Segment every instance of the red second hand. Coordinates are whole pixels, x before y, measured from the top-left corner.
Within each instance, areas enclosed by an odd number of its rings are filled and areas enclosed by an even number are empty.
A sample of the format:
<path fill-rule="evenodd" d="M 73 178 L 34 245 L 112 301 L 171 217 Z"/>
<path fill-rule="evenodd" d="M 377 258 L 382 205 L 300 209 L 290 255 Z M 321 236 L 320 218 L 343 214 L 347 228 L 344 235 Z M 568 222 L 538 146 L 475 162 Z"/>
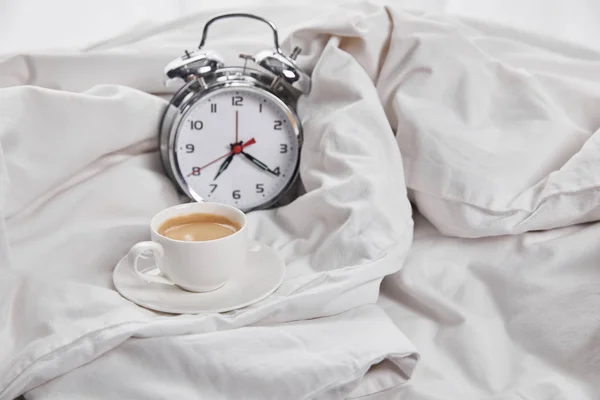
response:
<path fill-rule="evenodd" d="M 201 170 L 228 156 L 234 153 L 234 150 L 231 151 L 212 161 L 208 163 L 201 167 L 200 166 L 200 170 Z M 254 137 L 241 145 L 240 148 L 244 148 L 251 145 L 256 143 L 255 139 Z M 188 177 L 190 176 L 194 173 L 191 173 L 186 176 Z"/>
<path fill-rule="evenodd" d="M 238 112 L 236 109 L 236 118 L 235 123 L 236 121 L 235 130 L 235 142 L 233 143 L 238 143 Z"/>
<path fill-rule="evenodd" d="M 243 143 L 241 147 L 244 148 L 247 146 L 251 145 L 256 143 L 255 139 L 253 138 L 247 141 L 248 142 Z"/>

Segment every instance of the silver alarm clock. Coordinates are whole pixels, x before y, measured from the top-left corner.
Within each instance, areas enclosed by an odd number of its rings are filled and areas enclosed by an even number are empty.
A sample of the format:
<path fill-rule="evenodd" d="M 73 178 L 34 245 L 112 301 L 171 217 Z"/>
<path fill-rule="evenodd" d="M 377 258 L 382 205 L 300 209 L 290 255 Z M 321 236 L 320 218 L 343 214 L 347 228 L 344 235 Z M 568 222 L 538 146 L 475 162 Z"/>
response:
<path fill-rule="evenodd" d="M 163 115 L 160 128 L 160 155 L 166 173 L 191 200 L 220 202 L 232 205 L 246 212 L 276 205 L 293 186 L 297 179 L 302 143 L 302 127 L 295 111 L 298 97 L 310 91 L 310 77 L 295 64 L 295 59 L 300 52 L 298 47 L 288 56 L 284 55 L 279 45 L 277 28 L 273 23 L 259 16 L 243 13 L 230 13 L 214 17 L 205 24 L 201 41 L 197 50 L 185 54 L 169 63 L 165 69 L 166 78 L 183 80 L 184 84 L 173 96 Z M 204 49 L 209 26 L 217 20 L 235 17 L 250 18 L 267 23 L 273 32 L 274 48 L 262 51 L 255 55 L 240 54 L 244 66 L 227 66 L 218 54 Z M 256 64 L 257 68 L 248 67 L 248 62 Z"/>

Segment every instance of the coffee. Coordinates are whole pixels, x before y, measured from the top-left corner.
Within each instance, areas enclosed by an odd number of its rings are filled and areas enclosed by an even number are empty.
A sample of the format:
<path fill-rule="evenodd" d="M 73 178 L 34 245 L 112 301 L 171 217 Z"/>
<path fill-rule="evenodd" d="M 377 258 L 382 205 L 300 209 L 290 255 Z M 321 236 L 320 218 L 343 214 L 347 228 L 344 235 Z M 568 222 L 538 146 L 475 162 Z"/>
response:
<path fill-rule="evenodd" d="M 166 221 L 159 227 L 158 232 L 161 235 L 174 240 L 187 241 L 205 241 L 219 239 L 231 235 L 242 228 L 239 224 L 224 216 L 213 214 L 194 213 L 175 217 Z"/>

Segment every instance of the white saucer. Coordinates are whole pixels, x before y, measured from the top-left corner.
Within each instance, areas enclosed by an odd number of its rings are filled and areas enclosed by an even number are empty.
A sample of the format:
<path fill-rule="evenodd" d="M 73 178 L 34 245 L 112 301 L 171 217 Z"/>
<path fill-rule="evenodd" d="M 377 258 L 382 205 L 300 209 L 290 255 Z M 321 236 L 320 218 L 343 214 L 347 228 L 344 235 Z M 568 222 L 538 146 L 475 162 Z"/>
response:
<path fill-rule="evenodd" d="M 113 273 L 113 282 L 118 292 L 127 299 L 144 307 L 162 312 L 180 314 L 212 313 L 229 311 L 247 306 L 264 299 L 275 291 L 283 281 L 285 270 L 284 262 L 273 249 L 257 242 L 251 242 L 246 264 L 241 273 L 229 280 L 222 288 L 207 293 L 197 293 L 186 291 L 171 283 L 157 283 L 143 281 L 134 274 L 128 264 L 127 257 L 123 257 L 116 266 Z M 140 258 L 138 262 L 139 270 L 155 275 L 161 274 L 151 258 Z"/>

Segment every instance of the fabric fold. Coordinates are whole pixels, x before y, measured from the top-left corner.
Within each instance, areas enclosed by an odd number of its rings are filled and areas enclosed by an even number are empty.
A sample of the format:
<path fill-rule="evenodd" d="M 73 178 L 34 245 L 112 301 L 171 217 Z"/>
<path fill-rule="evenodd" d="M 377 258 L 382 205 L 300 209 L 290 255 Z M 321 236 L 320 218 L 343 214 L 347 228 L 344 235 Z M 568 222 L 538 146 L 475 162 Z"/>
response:
<path fill-rule="evenodd" d="M 222 381 L 208 381 L 199 388 L 196 381 L 185 378 L 178 390 L 218 391 L 224 399 L 254 388 L 251 380 L 241 379 L 256 373 L 264 385 L 256 396 L 283 393 L 294 398 L 341 396 L 351 393 L 373 365 L 388 360 L 399 368 L 394 378 L 370 379 L 370 391 L 407 381 L 418 357 L 415 349 L 376 306 L 381 279 L 401 269 L 412 240 L 412 216 L 402 172 L 402 160 L 370 75 L 352 54 L 339 47 L 344 40 L 332 34 L 325 42 L 312 69 L 314 90 L 300 105 L 305 137 L 300 173 L 306 193 L 287 206 L 248 214 L 251 236 L 276 249 L 287 263 L 286 280 L 272 296 L 248 308 L 219 315 L 175 316 L 160 315 L 132 304 L 115 293 L 111 280 L 112 269 L 133 243 L 148 238 L 148 221 L 158 210 L 185 200 L 163 173 L 156 148 L 157 127 L 165 101 L 154 94 L 110 83 L 101 83 L 80 92 L 20 85 L 0 90 L 0 97 L 10 105 L 1 112 L 0 118 L 9 122 L 0 133 L 8 177 L 21 183 L 7 194 L 7 227 L 13 260 L 11 272 L 2 276 L 3 298 L 0 314 L 8 322 L 0 334 L 3 343 L 10 343 L 0 358 L 0 398 L 10 398 L 23 393 L 51 398 L 67 388 L 72 393 L 85 393 L 89 379 L 105 370 L 100 360 L 138 358 L 157 348 L 170 349 L 171 362 L 183 369 L 202 360 L 206 377 L 218 375 Z M 235 343 L 238 353 L 250 353 L 247 369 L 236 369 L 236 356 L 220 358 L 218 350 L 204 347 L 214 339 L 221 349 Z M 113 51 L 82 53 L 76 59 L 83 63 L 103 58 L 108 64 L 121 61 L 128 45 Z M 294 371 L 304 352 L 323 358 L 322 371 L 313 379 L 307 379 L 310 362 Z M 67 63 L 73 56 L 54 58 L 68 87 L 77 87 L 66 71 L 78 67 Z M 310 334 L 312 327 L 323 323 L 331 333 L 326 342 Z M 137 56 L 128 60 L 140 68 L 151 72 L 152 65 Z M 272 363 L 263 375 L 250 369 L 252 362 Z M 131 373 L 126 361 L 111 372 L 120 377 Z M 155 396 L 168 397 L 171 389 L 157 382 Z M 14 306 L 30 319 L 8 319 Z M 285 331 L 285 323 L 298 328 L 292 343 Z M 268 376 L 285 371 L 285 383 L 279 383 Z M 140 376 L 153 376 L 155 366 L 140 369 Z M 371 329 L 381 330 L 377 340 L 370 344 Z M 244 381 L 238 388 L 222 382 Z M 336 349 L 344 336 L 349 343 Z M 42 68 L 52 76 L 50 63 Z M 166 373 L 165 379 L 180 375 Z M 270 360 L 278 352 L 282 358 Z"/>
<path fill-rule="evenodd" d="M 420 354 L 401 331 L 407 329 L 424 347 L 443 323 L 472 335 L 465 323 L 481 310 L 498 314 L 513 306 L 495 287 L 481 287 L 487 276 L 482 271 L 469 291 L 458 284 L 472 266 L 467 260 L 458 268 L 462 249 L 530 231 L 566 227 L 599 220 L 597 150 L 600 60 L 593 52 L 561 54 L 555 45 L 501 37 L 500 31 L 448 17 L 361 3 L 323 15 L 316 12 L 281 16 L 296 27 L 283 45 L 288 50 L 298 44 L 304 49 L 297 61 L 312 74 L 312 92 L 298 103 L 305 134 L 300 174 L 306 192 L 285 207 L 249 213 L 250 235 L 275 249 L 286 260 L 286 280 L 272 296 L 247 308 L 224 314 L 169 316 L 138 307 L 117 294 L 110 279 L 114 266 L 134 243 L 148 239 L 148 221 L 160 209 L 186 201 L 165 175 L 156 149 L 157 127 L 171 90 L 162 86 L 162 66 L 195 41 L 207 14 L 174 25 L 116 38 L 81 53 L 22 55 L 0 60 L 0 207 L 5 226 L 0 225 L 0 344 L 0 400 L 23 394 L 32 399 L 53 399 L 66 392 L 79 396 L 127 394 L 129 398 L 180 397 L 236 398 L 245 393 L 254 398 L 359 398 L 397 389 L 415 398 L 426 398 L 422 388 L 408 386 Z M 492 357 L 497 342 L 482 339 L 471 347 L 448 333 L 446 356 L 463 361 L 464 371 L 441 371 L 427 363 L 423 374 L 433 383 L 444 372 L 446 381 L 465 382 L 464 376 L 479 376 L 490 360 L 502 359 L 502 369 L 521 358 Z M 376 304 L 384 277 L 396 295 L 439 323 L 427 324 L 409 312 L 394 325 Z M 487 376 L 481 390 L 457 389 L 455 393 L 497 393 L 513 382 L 504 373 Z M 213 44 L 232 60 L 238 56 L 237 32 L 216 36 Z M 413 205 L 432 224 L 426 237 L 413 247 Z M 508 343 L 511 335 L 535 336 L 521 320 L 499 343 Z M 442 255 L 436 245 L 451 240 L 454 250 Z M 246 44 L 255 49 L 269 46 L 248 35 Z M 469 351 L 488 357 L 481 367 Z M 445 386 L 434 386 L 432 393 L 443 395 Z M 538 361 L 524 356 L 528 369 Z M 565 338 L 547 341 L 549 349 Z M 494 328 L 507 329 L 496 317 Z M 458 238 L 486 238 L 471 242 Z M 489 250 L 487 257 L 503 257 Z M 140 389 L 138 379 L 149 384 Z"/>

